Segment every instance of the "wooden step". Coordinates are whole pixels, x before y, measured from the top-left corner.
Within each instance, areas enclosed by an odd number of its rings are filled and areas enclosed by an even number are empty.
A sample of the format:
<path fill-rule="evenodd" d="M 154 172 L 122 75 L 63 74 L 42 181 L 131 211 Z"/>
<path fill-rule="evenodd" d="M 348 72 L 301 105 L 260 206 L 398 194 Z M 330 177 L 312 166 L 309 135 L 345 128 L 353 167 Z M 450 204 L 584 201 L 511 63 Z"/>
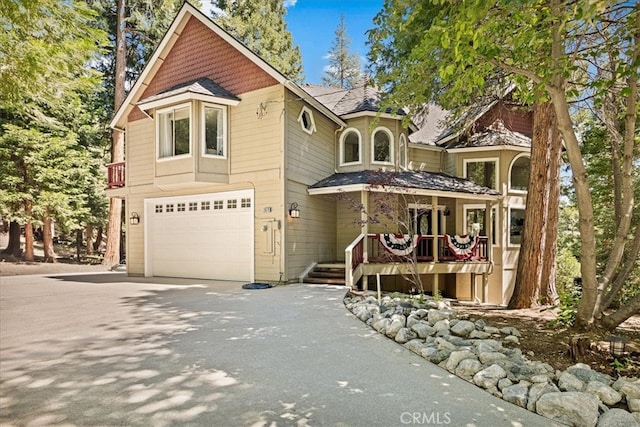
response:
<path fill-rule="evenodd" d="M 318 278 L 307 276 L 304 281 L 305 283 L 318 284 L 340 285 L 344 286 L 346 284 L 344 279 L 328 278 Z"/>
<path fill-rule="evenodd" d="M 345 274 L 344 269 L 342 272 L 338 271 L 313 270 L 315 271 L 313 271 L 309 273 L 309 277 L 326 278 L 343 278 L 344 280 Z"/>

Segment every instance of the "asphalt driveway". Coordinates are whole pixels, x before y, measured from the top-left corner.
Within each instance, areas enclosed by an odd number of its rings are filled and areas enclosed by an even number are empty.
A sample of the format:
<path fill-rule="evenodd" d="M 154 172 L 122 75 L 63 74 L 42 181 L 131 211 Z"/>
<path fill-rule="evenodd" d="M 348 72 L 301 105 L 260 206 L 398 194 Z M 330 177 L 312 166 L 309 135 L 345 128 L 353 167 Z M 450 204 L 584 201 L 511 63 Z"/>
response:
<path fill-rule="evenodd" d="M 166 279 L 135 279 L 119 273 L 0 277 L 0 425 L 156 426 L 173 425 L 214 426 L 378 426 L 424 425 L 479 426 L 547 426 L 549 421 L 497 398 L 433 365 L 377 333 L 351 315 L 342 304 L 345 289 L 306 285 L 292 285 L 263 290 L 242 290 L 241 283 Z"/>

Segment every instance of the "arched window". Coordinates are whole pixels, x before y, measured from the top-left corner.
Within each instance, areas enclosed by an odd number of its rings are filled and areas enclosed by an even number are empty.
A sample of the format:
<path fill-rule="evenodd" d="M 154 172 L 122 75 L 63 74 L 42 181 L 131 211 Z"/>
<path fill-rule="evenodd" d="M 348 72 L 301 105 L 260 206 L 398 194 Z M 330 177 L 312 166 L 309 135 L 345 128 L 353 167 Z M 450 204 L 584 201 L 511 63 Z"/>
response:
<path fill-rule="evenodd" d="M 375 129 L 372 134 L 373 147 L 372 152 L 372 163 L 389 164 L 394 164 L 393 147 L 393 137 L 390 131 L 383 127 Z"/>
<path fill-rule="evenodd" d="M 340 140 L 340 165 L 358 164 L 361 163 L 361 134 L 357 129 L 351 128 L 345 130 L 342 134 Z"/>
<path fill-rule="evenodd" d="M 528 190 L 530 167 L 530 157 L 526 154 L 516 156 L 511 165 L 509 180 L 509 189 L 514 191 L 525 192 Z"/>

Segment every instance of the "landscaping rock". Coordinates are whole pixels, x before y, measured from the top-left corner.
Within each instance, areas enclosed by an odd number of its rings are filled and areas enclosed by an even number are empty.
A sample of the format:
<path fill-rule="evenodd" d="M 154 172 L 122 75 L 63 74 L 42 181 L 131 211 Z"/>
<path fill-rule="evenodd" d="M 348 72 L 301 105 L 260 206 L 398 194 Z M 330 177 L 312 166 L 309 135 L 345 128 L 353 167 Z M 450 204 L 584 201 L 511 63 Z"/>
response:
<path fill-rule="evenodd" d="M 397 318 L 393 319 L 392 317 L 391 323 L 387 326 L 386 331 L 386 335 L 391 338 L 395 338 L 395 337 L 400 330 L 405 327 L 404 326 L 405 322 Z"/>
<path fill-rule="evenodd" d="M 627 398 L 627 403 L 628 407 L 631 412 L 636 412 L 640 413 L 640 399 L 631 398 Z"/>
<path fill-rule="evenodd" d="M 506 401 L 514 404 L 524 408 L 527 406 L 529 386 L 527 382 L 521 382 L 507 387 L 502 390 L 503 398 Z"/>
<path fill-rule="evenodd" d="M 519 332 L 517 328 L 509 326 L 499 329 L 502 334 L 509 335 L 517 337 L 521 337 L 521 333 Z"/>
<path fill-rule="evenodd" d="M 575 376 L 565 371 L 561 373 L 558 379 L 558 384 L 561 391 L 583 391 L 587 385 Z"/>
<path fill-rule="evenodd" d="M 433 335 L 436 333 L 436 329 L 431 326 L 427 323 L 423 321 L 419 321 L 419 322 L 410 326 L 411 330 L 415 332 L 418 336 L 419 337 L 424 339 L 425 338 Z"/>
<path fill-rule="evenodd" d="M 482 330 L 487 326 L 485 321 L 481 319 L 474 321 L 475 326 L 478 330 Z"/>
<path fill-rule="evenodd" d="M 517 336 L 513 335 L 508 335 L 502 340 L 506 343 L 513 344 L 519 344 L 519 340 Z"/>
<path fill-rule="evenodd" d="M 450 327 L 450 324 L 448 319 L 443 319 L 433 323 L 433 325 L 434 329 L 438 332 L 443 331 L 449 331 Z"/>
<path fill-rule="evenodd" d="M 447 359 L 452 351 L 445 349 L 438 349 L 431 347 L 425 347 L 421 352 L 421 356 L 424 357 L 432 363 L 438 364 Z"/>
<path fill-rule="evenodd" d="M 481 363 L 485 365 L 489 365 L 492 364 L 501 359 L 505 359 L 508 357 L 504 354 L 499 352 L 491 351 L 489 352 L 485 352 L 479 353 L 478 357 Z"/>
<path fill-rule="evenodd" d="M 387 327 L 388 327 L 391 322 L 392 321 L 388 318 L 383 318 L 374 322 L 372 325 L 375 330 L 382 334 L 386 334 Z"/>
<path fill-rule="evenodd" d="M 512 385 L 513 385 L 513 382 L 507 378 L 503 378 L 498 381 L 497 388 L 502 391 L 503 389 Z"/>
<path fill-rule="evenodd" d="M 421 350 L 425 347 L 425 344 L 423 340 L 419 339 L 412 339 L 404 344 L 405 347 L 411 351 L 417 354 L 420 354 Z"/>
<path fill-rule="evenodd" d="M 605 384 L 598 381 L 589 381 L 586 386 L 585 392 L 592 394 L 598 397 L 602 403 L 609 406 L 613 406 L 622 400 L 622 397 L 620 393 L 609 386 Z"/>
<path fill-rule="evenodd" d="M 486 332 L 480 331 L 476 329 L 476 330 L 471 331 L 470 335 L 469 333 L 469 338 L 476 339 L 486 339 L 490 337 L 491 336 L 490 334 Z"/>
<path fill-rule="evenodd" d="M 551 384 L 546 382 L 544 383 L 535 383 L 530 387 L 529 391 L 527 404 L 526 408 L 530 411 L 535 412 L 536 408 L 536 404 L 541 396 L 547 393 L 558 392 L 560 391 L 555 384 Z"/>
<path fill-rule="evenodd" d="M 405 326 L 408 328 L 410 328 L 414 325 L 422 321 L 420 319 L 412 314 L 413 315 L 411 315 L 407 317 Z"/>
<path fill-rule="evenodd" d="M 395 337 L 395 341 L 401 344 L 407 343 L 406 342 L 417 338 L 417 334 L 409 329 L 405 327 L 399 330 Z"/>
<path fill-rule="evenodd" d="M 497 335 L 501 332 L 500 331 L 497 327 L 487 326 L 484 328 L 484 332 L 485 332 L 492 335 Z"/>
<path fill-rule="evenodd" d="M 496 387 L 498 382 L 501 378 L 505 378 L 507 374 L 505 370 L 497 364 L 494 364 L 484 369 L 475 374 L 473 378 L 473 382 L 477 385 L 486 389 Z"/>
<path fill-rule="evenodd" d="M 640 425 L 637 421 L 632 414 L 622 409 L 615 408 L 607 411 L 602 414 L 599 418 L 597 423 L 597 427 L 636 427 L 640 426 Z"/>
<path fill-rule="evenodd" d="M 440 337 L 439 337 L 435 339 L 434 343 L 438 349 L 445 349 L 450 351 L 455 351 L 459 348 L 445 339 Z"/>
<path fill-rule="evenodd" d="M 461 320 L 451 326 L 450 330 L 452 334 L 462 337 L 468 337 L 471 332 L 475 330 L 475 325 L 471 321 Z"/>
<path fill-rule="evenodd" d="M 625 396 L 626 399 L 640 399 L 640 384 L 629 381 L 624 381 L 618 390 L 621 394 Z"/>
<path fill-rule="evenodd" d="M 570 373 L 585 383 L 587 383 L 590 381 L 598 381 L 603 383 L 607 385 L 611 385 L 613 381 L 608 375 L 592 370 L 589 365 L 579 363 L 567 368 L 566 372 Z"/>
<path fill-rule="evenodd" d="M 453 351 L 446 362 L 445 367 L 446 370 L 453 373 L 457 367 L 460 362 L 465 359 L 477 359 L 476 355 L 472 352 L 468 350 L 461 350 L 459 351 Z"/>
<path fill-rule="evenodd" d="M 432 309 L 428 311 L 427 320 L 432 325 L 442 320 L 447 320 L 456 318 L 456 315 L 454 311 L 449 309 L 444 309 L 440 310 L 436 309 Z"/>
<path fill-rule="evenodd" d="M 598 408 L 599 400 L 594 396 L 587 393 L 579 392 L 556 392 L 554 393 L 546 393 L 539 398 L 536 404 L 536 412 L 540 415 L 563 424 L 579 427 L 595 427 L 599 416 Z"/>
<path fill-rule="evenodd" d="M 455 370 L 455 375 L 469 381 L 471 381 L 474 375 L 482 369 L 482 364 L 476 359 L 463 359 L 458 365 Z"/>

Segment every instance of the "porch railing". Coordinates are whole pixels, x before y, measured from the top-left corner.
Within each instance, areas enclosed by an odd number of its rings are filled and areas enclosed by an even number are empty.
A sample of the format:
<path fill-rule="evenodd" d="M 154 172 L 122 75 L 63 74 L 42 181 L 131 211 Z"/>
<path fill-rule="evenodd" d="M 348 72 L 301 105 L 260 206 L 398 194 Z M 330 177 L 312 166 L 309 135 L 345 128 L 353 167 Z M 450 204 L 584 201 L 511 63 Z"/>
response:
<path fill-rule="evenodd" d="M 353 287 L 355 283 L 359 280 L 362 275 L 362 264 L 364 261 L 364 246 L 367 239 L 367 235 L 361 233 L 345 250 L 345 285 L 349 287 Z"/>
<path fill-rule="evenodd" d="M 416 254 L 416 260 L 419 262 L 430 262 L 434 261 L 433 247 L 433 241 L 436 237 L 438 241 L 437 247 L 438 262 L 462 262 L 450 249 L 446 240 L 446 236 L 442 235 L 437 236 L 431 235 L 421 235 L 415 248 Z M 380 241 L 378 234 L 369 234 L 367 237 L 367 249 L 369 262 L 402 262 L 406 257 L 393 255 L 387 251 Z M 488 261 L 488 237 L 484 236 L 479 236 L 479 240 L 473 254 L 469 260 L 474 261 Z"/>
<path fill-rule="evenodd" d="M 125 162 L 119 162 L 115 163 L 107 164 L 107 188 L 109 189 L 123 187 L 125 184 Z"/>

